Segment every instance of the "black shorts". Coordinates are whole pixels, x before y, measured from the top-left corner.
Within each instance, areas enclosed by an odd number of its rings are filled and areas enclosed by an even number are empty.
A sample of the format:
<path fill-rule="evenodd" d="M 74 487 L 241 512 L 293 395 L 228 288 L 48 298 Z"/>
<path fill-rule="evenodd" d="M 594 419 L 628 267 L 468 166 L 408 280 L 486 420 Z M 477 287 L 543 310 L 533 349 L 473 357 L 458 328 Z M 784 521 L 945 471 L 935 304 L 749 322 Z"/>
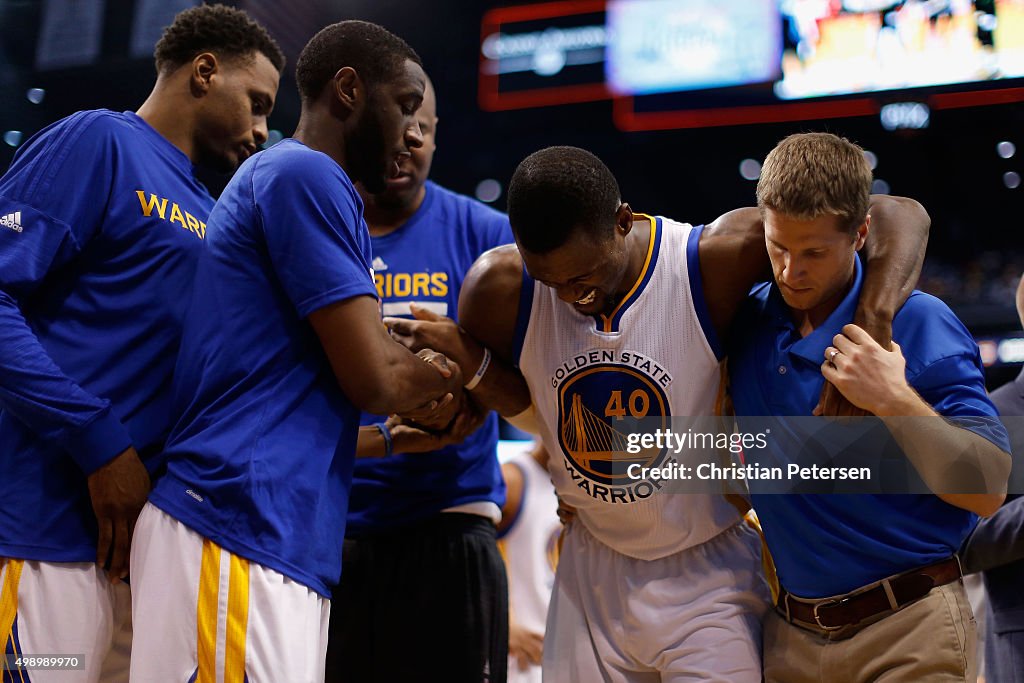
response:
<path fill-rule="evenodd" d="M 332 598 L 326 683 L 372 683 L 376 681 L 445 681 L 449 683 L 505 683 L 507 675 L 508 627 L 508 593 L 505 566 L 496 545 L 496 531 L 491 521 L 474 514 L 442 513 L 423 522 L 389 532 L 345 541 L 342 579 Z"/>

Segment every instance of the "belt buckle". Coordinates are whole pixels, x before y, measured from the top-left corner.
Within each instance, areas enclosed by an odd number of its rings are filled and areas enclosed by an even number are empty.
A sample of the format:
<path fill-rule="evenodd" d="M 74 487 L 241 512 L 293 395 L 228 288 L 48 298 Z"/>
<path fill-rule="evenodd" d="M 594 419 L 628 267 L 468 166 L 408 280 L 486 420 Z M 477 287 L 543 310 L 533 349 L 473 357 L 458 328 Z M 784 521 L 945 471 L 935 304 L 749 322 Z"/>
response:
<path fill-rule="evenodd" d="M 843 628 L 843 625 L 835 626 L 826 626 L 821 621 L 819 613 L 819 609 L 823 607 L 829 607 L 841 605 L 849 599 L 846 598 L 838 600 L 833 600 L 820 602 L 815 604 L 812 612 L 816 625 L 824 631 L 829 632 L 835 631 Z"/>

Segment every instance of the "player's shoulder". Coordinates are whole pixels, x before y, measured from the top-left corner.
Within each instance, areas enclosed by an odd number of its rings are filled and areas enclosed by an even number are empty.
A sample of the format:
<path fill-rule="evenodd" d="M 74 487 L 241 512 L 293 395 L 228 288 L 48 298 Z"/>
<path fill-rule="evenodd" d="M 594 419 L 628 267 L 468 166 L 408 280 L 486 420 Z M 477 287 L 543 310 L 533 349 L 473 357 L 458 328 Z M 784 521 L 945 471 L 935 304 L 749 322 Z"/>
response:
<path fill-rule="evenodd" d="M 467 300 L 488 306 L 498 301 L 516 301 L 523 286 L 524 276 L 523 260 L 515 244 L 510 244 L 493 248 L 480 255 L 466 274 L 463 285 L 464 296 Z"/>
<path fill-rule="evenodd" d="M 348 179 L 340 165 L 326 154 L 320 151 L 313 149 L 294 139 L 289 138 L 279 142 L 271 147 L 258 153 L 242 165 L 250 164 L 255 174 L 289 176 L 297 178 L 311 178 L 325 175 L 343 175 Z"/>
<path fill-rule="evenodd" d="M 657 222 L 665 232 L 670 232 L 687 233 L 695 229 L 703 229 L 705 226 L 698 225 L 664 216 L 650 216 L 650 218 Z"/>
<path fill-rule="evenodd" d="M 106 109 L 96 109 L 76 112 L 54 123 L 52 129 L 66 131 L 83 131 L 88 130 L 94 133 L 104 133 L 114 135 L 122 134 L 133 131 L 134 126 L 127 112 L 117 112 Z"/>
<path fill-rule="evenodd" d="M 82 147 L 89 147 L 89 154 L 95 154 L 112 139 L 132 134 L 133 128 L 126 114 L 103 109 L 79 111 L 55 122 L 44 128 L 31 138 L 21 152 L 34 152 L 51 151 L 66 154 Z"/>
<path fill-rule="evenodd" d="M 736 209 L 723 214 L 705 226 L 702 236 L 702 242 L 739 235 L 745 237 L 751 234 L 751 226 L 755 226 L 761 223 L 761 217 L 759 209 L 755 207 L 745 207 Z"/>
<path fill-rule="evenodd" d="M 488 288 L 496 291 L 507 290 L 511 288 L 519 289 L 524 274 L 522 257 L 514 243 L 493 248 L 481 254 L 472 267 L 467 275 L 467 283 L 472 278 Z"/>
<path fill-rule="evenodd" d="M 516 324 L 520 314 L 521 295 L 533 289 L 524 289 L 529 281 L 525 279 L 522 259 L 515 244 L 496 247 L 484 252 L 471 267 L 464 279 L 459 299 L 459 322 L 468 332 L 490 348 L 502 359 L 512 362 L 517 353 L 514 347 L 516 336 Z"/>
<path fill-rule="evenodd" d="M 94 184 L 110 178 L 109 168 L 113 163 L 116 138 L 123 136 L 131 129 L 124 115 L 107 110 L 88 110 L 78 112 L 57 121 L 36 133 L 18 149 L 9 171 L 2 179 L 3 193 L 9 196 L 19 196 L 26 201 L 32 201 L 55 190 L 66 192 L 66 187 L 55 188 L 56 179 L 63 174 L 71 174 L 77 177 L 77 182 Z M 130 142 L 121 147 L 134 148 Z"/>
<path fill-rule="evenodd" d="M 351 179 L 338 163 L 326 154 L 311 148 L 296 140 L 288 138 L 270 148 L 259 152 L 244 162 L 237 172 L 241 177 L 250 177 L 256 195 L 266 192 L 311 192 L 316 195 L 325 194 L 331 195 L 336 199 L 345 198 L 350 202 L 361 207 L 357 193 Z"/>
<path fill-rule="evenodd" d="M 447 205 L 488 213 L 501 214 L 479 200 L 455 191 L 441 185 L 429 179 L 424 182 L 429 192 L 435 193 L 436 199 L 441 205 Z"/>
<path fill-rule="evenodd" d="M 756 207 L 746 207 L 727 212 L 701 228 L 698 250 L 703 266 L 714 272 L 721 272 L 721 277 L 725 277 L 725 273 L 733 272 L 737 262 L 757 261 L 765 252 L 763 225 L 760 212 Z"/>
<path fill-rule="evenodd" d="M 634 226 L 640 221 L 649 221 L 652 231 L 656 229 L 659 235 L 659 240 L 662 250 L 668 249 L 675 250 L 683 249 L 685 254 L 693 236 L 703 230 L 704 226 L 698 225 L 664 216 L 656 215 L 638 214 L 634 213 Z"/>
<path fill-rule="evenodd" d="M 917 365 L 923 367 L 943 358 L 958 355 L 973 355 L 977 353 L 976 343 L 966 327 L 944 301 L 936 297 L 915 289 L 894 317 L 892 327 L 892 338 L 899 343 L 910 366 Z"/>
<path fill-rule="evenodd" d="M 912 333 L 921 333 L 925 331 L 932 333 L 968 334 L 966 328 L 946 303 L 937 297 L 915 289 L 897 312 L 893 321 L 894 330 L 900 330 Z"/>
<path fill-rule="evenodd" d="M 437 211 L 461 218 L 467 229 L 480 229 L 490 223 L 507 223 L 507 216 L 499 211 L 479 200 L 446 188 L 430 180 L 426 180 L 427 191 L 434 195 L 433 203 Z"/>

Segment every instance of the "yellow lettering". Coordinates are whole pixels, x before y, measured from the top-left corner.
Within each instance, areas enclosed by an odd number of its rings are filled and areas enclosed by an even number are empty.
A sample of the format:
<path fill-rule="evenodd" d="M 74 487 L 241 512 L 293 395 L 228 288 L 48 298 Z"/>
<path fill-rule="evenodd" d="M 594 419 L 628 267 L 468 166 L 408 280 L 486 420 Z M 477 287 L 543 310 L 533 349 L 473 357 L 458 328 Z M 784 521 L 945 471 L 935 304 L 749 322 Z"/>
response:
<path fill-rule="evenodd" d="M 182 227 L 187 229 L 188 226 L 186 225 L 184 217 L 177 203 L 172 203 L 172 207 L 171 214 L 169 220 L 171 222 L 178 222 Z"/>
<path fill-rule="evenodd" d="M 382 300 L 385 296 L 384 289 L 384 276 L 374 273 L 374 281 L 378 295 Z"/>
<path fill-rule="evenodd" d="M 189 213 L 185 211 L 185 218 L 187 222 L 189 230 L 195 234 L 199 236 L 199 224 L 198 220 Z"/>
<path fill-rule="evenodd" d="M 150 217 L 155 206 L 160 218 L 164 220 L 167 202 L 167 198 L 159 198 L 151 193 L 147 202 L 144 191 L 138 189 L 137 193 L 143 213 L 145 217 Z"/>
<path fill-rule="evenodd" d="M 430 277 L 428 273 L 415 273 L 412 277 L 412 295 L 415 297 L 429 295 L 429 285 Z"/>
<path fill-rule="evenodd" d="M 449 290 L 447 282 L 448 278 L 448 274 L 445 272 L 436 272 L 432 274 L 430 279 L 432 287 L 430 293 L 431 295 L 440 297 L 447 296 Z"/>
<path fill-rule="evenodd" d="M 147 195 L 143 190 L 136 191 L 144 217 L 152 217 L 155 209 L 159 218 L 179 223 L 182 228 L 186 229 L 205 240 L 206 224 L 187 212 L 183 213 L 178 204 L 171 201 L 171 213 L 168 219 L 166 211 L 169 200 L 152 194 Z"/>
<path fill-rule="evenodd" d="M 394 276 L 394 296 L 401 297 L 409 296 L 411 291 L 411 276 L 407 273 L 399 273 Z"/>

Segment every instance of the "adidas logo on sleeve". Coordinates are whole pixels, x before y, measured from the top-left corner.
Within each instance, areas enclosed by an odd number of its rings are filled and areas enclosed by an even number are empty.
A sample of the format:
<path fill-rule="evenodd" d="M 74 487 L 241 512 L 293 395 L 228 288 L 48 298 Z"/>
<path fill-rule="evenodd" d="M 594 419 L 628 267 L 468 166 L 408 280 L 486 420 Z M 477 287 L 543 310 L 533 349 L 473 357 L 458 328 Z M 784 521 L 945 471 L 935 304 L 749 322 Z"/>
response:
<path fill-rule="evenodd" d="M 17 211 L 0 217 L 0 225 L 8 228 L 16 232 L 20 233 L 24 230 L 21 224 L 21 211 Z"/>

